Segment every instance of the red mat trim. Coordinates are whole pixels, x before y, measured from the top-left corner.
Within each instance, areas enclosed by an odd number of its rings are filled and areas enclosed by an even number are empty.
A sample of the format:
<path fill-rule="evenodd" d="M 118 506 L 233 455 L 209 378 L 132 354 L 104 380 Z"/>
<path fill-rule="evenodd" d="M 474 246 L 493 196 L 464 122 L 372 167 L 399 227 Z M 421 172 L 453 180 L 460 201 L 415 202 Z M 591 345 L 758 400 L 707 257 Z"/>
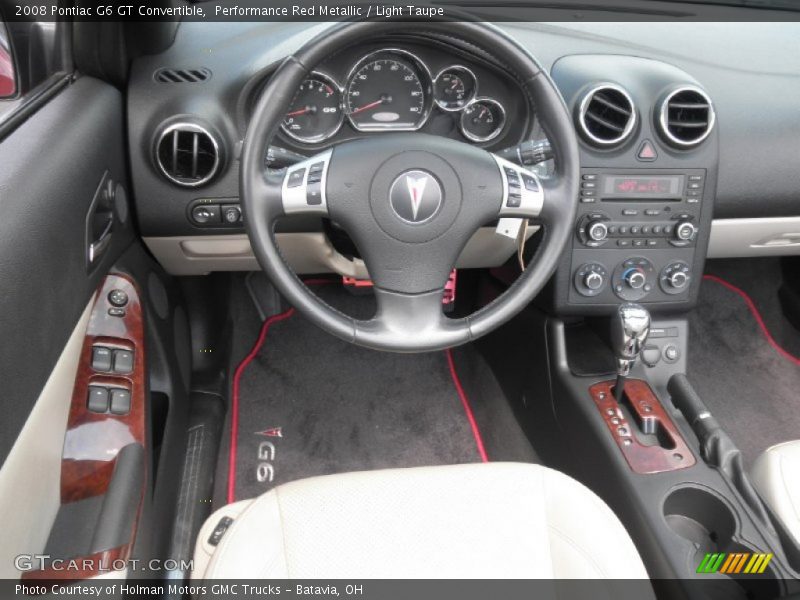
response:
<path fill-rule="evenodd" d="M 269 329 L 274 324 L 289 318 L 295 313 L 296 309 L 292 308 L 284 312 L 273 316 L 264 321 L 258 339 L 250 352 L 238 366 L 235 372 L 233 380 L 230 450 L 229 455 L 229 467 L 227 493 L 227 502 L 232 504 L 235 500 L 236 465 L 238 446 L 239 402 L 240 379 L 245 369 L 257 355 L 265 343 Z"/>
<path fill-rule="evenodd" d="M 783 357 L 798 366 L 800 366 L 800 359 L 786 350 L 774 339 L 764 321 L 754 302 L 746 292 L 734 285 L 723 279 L 713 275 L 703 275 L 705 280 L 713 281 L 723 286 L 741 297 L 754 317 L 761 331 L 771 346 Z"/>
<path fill-rule="evenodd" d="M 473 434 L 481 461 L 485 463 L 489 461 L 481 434 L 469 401 L 457 373 L 451 349 L 445 351 L 450 372 L 458 395 L 463 406 Z"/>

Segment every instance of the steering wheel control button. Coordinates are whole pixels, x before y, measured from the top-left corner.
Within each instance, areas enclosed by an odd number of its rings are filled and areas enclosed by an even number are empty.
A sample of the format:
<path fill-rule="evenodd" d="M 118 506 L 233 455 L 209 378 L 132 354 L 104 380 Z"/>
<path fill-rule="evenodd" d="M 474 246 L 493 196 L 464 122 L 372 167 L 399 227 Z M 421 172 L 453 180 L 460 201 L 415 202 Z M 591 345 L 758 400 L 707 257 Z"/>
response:
<path fill-rule="evenodd" d="M 125 350 L 115 350 L 113 357 L 113 372 L 119 374 L 129 374 L 133 372 L 134 357 L 132 352 Z"/>
<path fill-rule="evenodd" d="M 307 184 L 317 183 L 321 182 L 323 167 L 324 169 L 324 162 L 317 162 L 312 164 L 309 170 Z"/>
<path fill-rule="evenodd" d="M 123 290 L 115 289 L 110 291 L 108 295 L 108 299 L 109 303 L 116 307 L 123 307 L 127 304 L 129 299 L 127 294 Z"/>
<path fill-rule="evenodd" d="M 414 224 L 425 223 L 434 217 L 442 206 L 443 196 L 441 185 L 431 173 L 416 168 L 403 173 L 394 180 L 389 192 L 391 207 L 395 214 L 403 221 Z"/>
<path fill-rule="evenodd" d="M 316 206 L 322 204 L 322 191 L 320 183 L 312 183 L 307 186 L 306 191 L 306 201 L 309 206 Z"/>
<path fill-rule="evenodd" d="M 216 223 L 220 222 L 220 204 L 199 204 L 192 209 L 191 213 L 192 219 L 196 224 L 203 225 Z"/>
<path fill-rule="evenodd" d="M 325 194 L 327 171 L 333 151 L 329 150 L 299 163 L 293 167 L 283 179 L 281 197 L 283 208 L 285 214 L 327 214 L 327 204 Z"/>
<path fill-rule="evenodd" d="M 125 415 L 129 413 L 131 408 L 131 395 L 129 390 L 118 388 L 110 389 L 110 413 L 117 415 Z"/>
<path fill-rule="evenodd" d="M 109 409 L 109 389 L 99 386 L 89 386 L 88 390 L 87 407 L 89 411 L 97 413 L 106 413 Z"/>
<path fill-rule="evenodd" d="M 536 192 L 540 191 L 539 185 L 535 178 L 527 174 L 523 174 L 522 177 L 523 184 L 526 190 Z"/>
<path fill-rule="evenodd" d="M 303 185 L 305 174 L 305 168 L 300 168 L 302 169 L 297 169 L 290 172 L 287 178 L 287 187 L 292 188 L 297 187 Z"/>
<path fill-rule="evenodd" d="M 97 372 L 110 372 L 112 367 L 112 353 L 109 348 L 100 346 L 94 346 L 92 352 L 92 358 L 91 365 L 93 370 Z"/>
<path fill-rule="evenodd" d="M 500 211 L 501 215 L 537 217 L 541 211 L 543 204 L 543 193 L 541 185 L 536 175 L 496 155 L 492 155 L 500 168 L 501 175 L 503 179 L 505 197 Z"/>
<path fill-rule="evenodd" d="M 573 282 L 577 291 L 582 295 L 588 297 L 593 297 L 598 295 L 605 289 L 608 278 L 608 271 L 604 266 L 598 263 L 587 263 L 579 267 L 574 276 Z"/>

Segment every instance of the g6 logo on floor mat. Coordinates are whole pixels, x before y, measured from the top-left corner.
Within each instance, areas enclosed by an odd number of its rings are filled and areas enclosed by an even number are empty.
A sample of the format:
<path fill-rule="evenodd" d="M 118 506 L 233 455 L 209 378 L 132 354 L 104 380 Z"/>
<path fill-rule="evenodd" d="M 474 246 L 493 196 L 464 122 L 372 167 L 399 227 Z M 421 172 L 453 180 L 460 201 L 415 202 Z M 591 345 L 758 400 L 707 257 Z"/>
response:
<path fill-rule="evenodd" d="M 273 481 L 275 470 L 273 464 L 275 457 L 275 447 L 273 443 L 268 441 L 264 441 L 259 444 L 258 451 L 258 463 L 256 471 L 257 480 L 262 483 L 269 483 Z"/>

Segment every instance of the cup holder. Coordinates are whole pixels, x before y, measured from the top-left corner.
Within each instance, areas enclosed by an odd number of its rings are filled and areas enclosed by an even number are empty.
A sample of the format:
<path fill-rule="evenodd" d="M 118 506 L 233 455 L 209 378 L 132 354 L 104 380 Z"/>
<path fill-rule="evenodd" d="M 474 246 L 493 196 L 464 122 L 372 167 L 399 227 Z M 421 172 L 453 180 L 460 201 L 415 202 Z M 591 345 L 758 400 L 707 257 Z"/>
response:
<path fill-rule="evenodd" d="M 691 543 L 693 547 L 687 567 L 693 575 L 707 553 L 753 553 L 762 551 L 747 545 L 736 539 L 737 529 L 737 520 L 732 509 L 727 502 L 707 489 L 687 486 L 675 489 L 667 497 L 663 506 L 663 512 L 666 523 L 677 535 Z M 756 600 L 767 599 L 771 600 L 780 595 L 780 588 L 775 571 L 770 566 L 765 572 L 757 575 L 737 574 L 729 576 L 739 590 L 739 594 L 730 594 L 729 598 L 738 597 Z"/>

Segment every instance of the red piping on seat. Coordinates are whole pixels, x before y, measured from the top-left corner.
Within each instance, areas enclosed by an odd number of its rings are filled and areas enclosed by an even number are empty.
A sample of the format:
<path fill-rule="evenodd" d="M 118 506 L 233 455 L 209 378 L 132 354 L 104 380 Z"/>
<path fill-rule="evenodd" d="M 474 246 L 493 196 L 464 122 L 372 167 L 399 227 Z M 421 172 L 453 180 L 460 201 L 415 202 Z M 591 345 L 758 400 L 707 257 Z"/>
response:
<path fill-rule="evenodd" d="M 764 321 L 754 302 L 746 292 L 725 280 L 713 275 L 704 275 L 704 279 L 716 282 L 737 294 L 742 298 L 753 315 L 761 331 L 766 338 L 769 344 L 783 357 L 798 366 L 800 366 L 800 359 L 789 352 L 778 344 L 771 334 Z"/>
<path fill-rule="evenodd" d="M 473 434 L 481 461 L 485 463 L 489 461 L 480 432 L 469 401 L 458 376 L 453 358 L 451 348 L 445 351 L 450 372 L 458 395 L 463 406 Z"/>
<path fill-rule="evenodd" d="M 263 324 L 258 339 L 250 352 L 238 366 L 235 372 L 233 380 L 231 428 L 231 434 L 229 458 L 229 471 L 227 491 L 227 502 L 232 504 L 235 500 L 236 466 L 238 439 L 239 397 L 240 378 L 246 368 L 258 354 L 266 340 L 268 331 L 271 325 L 289 318 L 295 313 L 295 309 L 291 308 L 285 312 L 269 317 Z"/>

